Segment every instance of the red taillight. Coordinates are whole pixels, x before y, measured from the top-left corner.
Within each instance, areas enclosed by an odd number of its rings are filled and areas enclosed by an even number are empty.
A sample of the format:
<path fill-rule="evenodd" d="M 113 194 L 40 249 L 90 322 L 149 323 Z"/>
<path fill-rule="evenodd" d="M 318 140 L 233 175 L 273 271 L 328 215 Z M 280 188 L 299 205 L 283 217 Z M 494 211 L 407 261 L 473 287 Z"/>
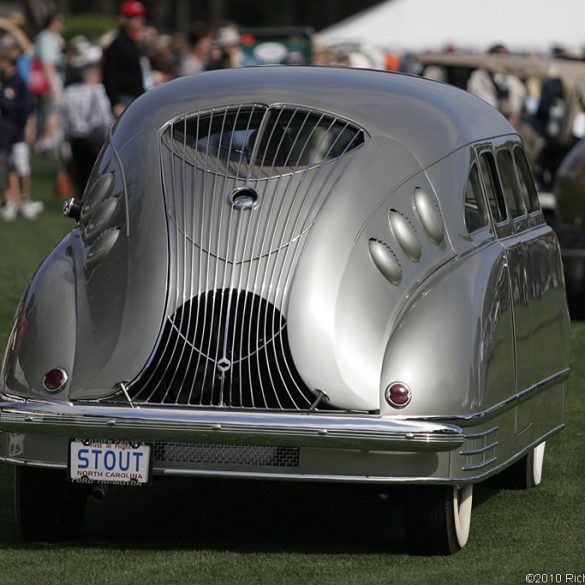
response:
<path fill-rule="evenodd" d="M 63 388 L 67 381 L 67 373 L 63 369 L 59 368 L 54 368 L 46 373 L 43 379 L 43 385 L 47 391 L 52 392 L 58 392 Z"/>
<path fill-rule="evenodd" d="M 408 405 L 412 397 L 409 387 L 401 383 L 394 383 L 386 388 L 385 394 L 385 398 L 389 405 L 395 408 L 402 408 Z"/>

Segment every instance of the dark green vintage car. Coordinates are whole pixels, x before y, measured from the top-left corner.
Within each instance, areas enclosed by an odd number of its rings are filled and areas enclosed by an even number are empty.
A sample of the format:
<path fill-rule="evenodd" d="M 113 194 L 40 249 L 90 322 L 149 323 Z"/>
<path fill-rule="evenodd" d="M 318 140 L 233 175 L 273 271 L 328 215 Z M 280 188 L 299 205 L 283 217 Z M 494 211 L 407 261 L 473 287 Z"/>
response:
<path fill-rule="evenodd" d="M 555 181 L 554 190 L 556 205 L 556 214 L 551 223 L 556 232 L 560 242 L 569 307 L 572 318 L 585 318 L 585 140 L 581 140 L 575 145 L 564 159 L 557 172 Z"/>

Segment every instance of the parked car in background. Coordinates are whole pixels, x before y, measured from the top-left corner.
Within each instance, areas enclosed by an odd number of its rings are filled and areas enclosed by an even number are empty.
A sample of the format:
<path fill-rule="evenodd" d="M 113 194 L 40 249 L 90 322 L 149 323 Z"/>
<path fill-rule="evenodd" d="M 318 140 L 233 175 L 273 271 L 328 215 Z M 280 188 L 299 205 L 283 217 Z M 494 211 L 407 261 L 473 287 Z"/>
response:
<path fill-rule="evenodd" d="M 311 27 L 257 27 L 243 28 L 239 31 L 242 49 L 248 60 L 258 65 L 310 65 L 312 61 L 312 46 L 314 31 Z"/>
<path fill-rule="evenodd" d="M 569 307 L 572 318 L 585 318 L 585 156 L 585 140 L 581 140 L 573 148 L 564 159 L 557 172 L 554 189 L 556 212 L 551 224 L 558 236 L 561 248 Z"/>
<path fill-rule="evenodd" d="M 411 76 L 374 71 L 330 68 L 254 67 L 189 76 L 156 88 L 133 102 L 113 129 L 80 201 L 70 201 L 65 210 L 76 225 L 38 269 L 19 306 L 0 376 L 0 460 L 16 466 L 17 515 L 23 539 L 40 540 L 68 537 L 80 528 L 88 491 L 113 482 L 135 490 L 166 475 L 410 486 L 405 504 L 407 536 L 412 552 L 451 554 L 465 545 L 469 535 L 474 484 L 496 476 L 506 485 L 529 488 L 541 481 L 545 441 L 563 428 L 569 328 L 559 247 L 554 233 L 545 222 L 519 135 L 500 114 L 480 99 L 447 85 Z"/>

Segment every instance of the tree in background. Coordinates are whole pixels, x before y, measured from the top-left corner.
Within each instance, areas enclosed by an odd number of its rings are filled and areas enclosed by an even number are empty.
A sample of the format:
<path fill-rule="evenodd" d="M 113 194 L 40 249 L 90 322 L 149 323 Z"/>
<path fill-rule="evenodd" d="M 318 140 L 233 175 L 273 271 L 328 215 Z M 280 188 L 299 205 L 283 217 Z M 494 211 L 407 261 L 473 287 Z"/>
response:
<path fill-rule="evenodd" d="M 235 21 L 242 26 L 307 26 L 319 30 L 380 2 L 380 0 L 216 0 L 170 0 L 163 2 L 152 0 L 142 0 L 148 10 L 148 20 L 162 32 L 186 31 L 191 21 L 204 20 L 215 26 L 225 20 Z M 25 5 L 28 20 L 34 28 L 41 27 L 49 11 L 54 8 L 69 16 L 89 13 L 106 17 L 116 17 L 121 0 L 13 0 L 7 4 Z"/>

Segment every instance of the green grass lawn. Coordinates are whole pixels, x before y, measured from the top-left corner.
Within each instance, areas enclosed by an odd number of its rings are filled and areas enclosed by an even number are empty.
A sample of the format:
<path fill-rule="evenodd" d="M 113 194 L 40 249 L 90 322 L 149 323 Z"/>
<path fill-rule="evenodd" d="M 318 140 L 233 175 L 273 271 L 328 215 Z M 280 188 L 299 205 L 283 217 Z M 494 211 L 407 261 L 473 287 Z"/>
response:
<path fill-rule="evenodd" d="M 405 553 L 399 491 L 387 501 L 378 498 L 375 491 L 339 486 L 188 480 L 167 480 L 139 490 L 114 488 L 103 502 L 91 501 L 84 529 L 79 542 L 54 545 L 24 545 L 17 540 L 13 514 L 12 467 L 0 466 L 0 584 L 50 585 L 119 583 L 204 584 L 209 583 L 276 584 L 406 584 L 410 583 L 449 584 L 523 584 L 527 573 L 549 573 L 548 583 L 569 581 L 552 581 L 549 574 L 585 574 L 585 501 L 582 482 L 585 477 L 584 436 L 585 322 L 572 324 L 572 367 L 567 406 L 567 429 L 547 443 L 543 484 L 528 492 L 500 491 L 484 486 L 476 487 L 470 541 L 465 549 L 453 557 L 411 557 Z M 17 301 L 38 263 L 73 224 L 60 216 L 61 203 L 52 196 L 54 163 L 36 159 L 33 186 L 35 197 L 45 200 L 47 211 L 35 222 L 20 219 L 10 224 L 0 223 L 0 348 L 3 352 Z"/>

